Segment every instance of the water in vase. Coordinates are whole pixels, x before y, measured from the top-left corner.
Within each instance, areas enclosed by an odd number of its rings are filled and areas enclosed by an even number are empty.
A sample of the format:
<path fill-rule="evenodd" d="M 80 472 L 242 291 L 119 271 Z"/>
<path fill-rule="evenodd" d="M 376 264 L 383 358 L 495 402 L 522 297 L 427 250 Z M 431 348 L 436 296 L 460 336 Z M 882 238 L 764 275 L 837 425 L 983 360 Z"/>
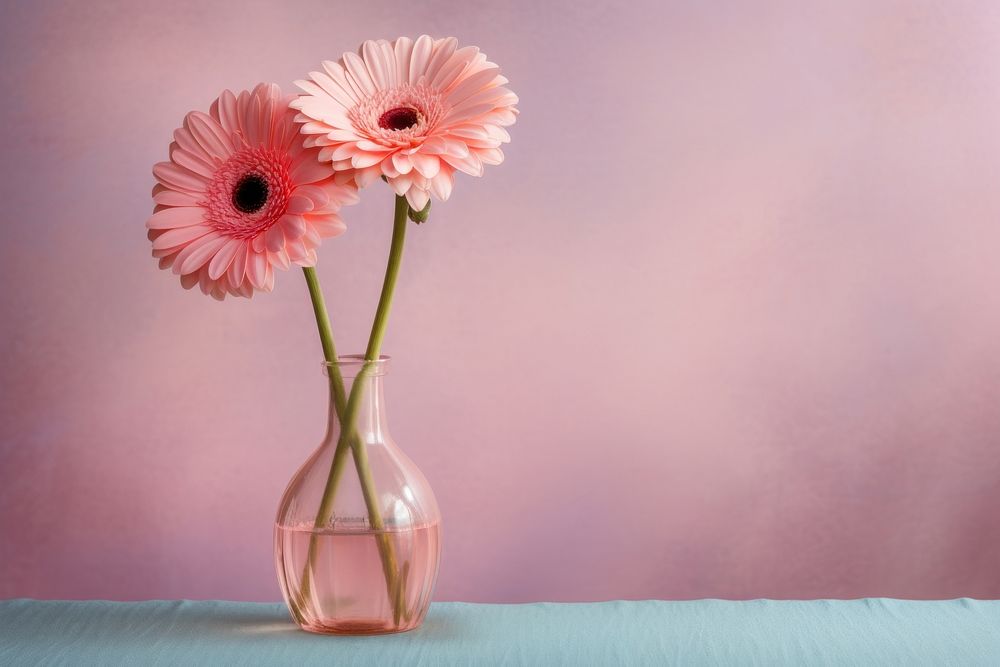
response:
<path fill-rule="evenodd" d="M 428 608 L 436 575 L 440 549 L 440 523 L 425 526 L 398 530 L 316 531 L 311 523 L 288 528 L 277 524 L 275 544 L 278 561 L 279 579 L 285 599 L 302 628 L 314 632 L 338 634 L 377 634 L 406 631 L 419 626 Z M 393 549 L 382 549 L 381 553 L 392 552 L 396 560 L 393 572 L 380 555 L 379 540 L 391 542 Z M 311 548 L 313 552 L 311 572 L 305 573 Z M 402 593 L 391 597 L 390 586 L 396 586 Z"/>

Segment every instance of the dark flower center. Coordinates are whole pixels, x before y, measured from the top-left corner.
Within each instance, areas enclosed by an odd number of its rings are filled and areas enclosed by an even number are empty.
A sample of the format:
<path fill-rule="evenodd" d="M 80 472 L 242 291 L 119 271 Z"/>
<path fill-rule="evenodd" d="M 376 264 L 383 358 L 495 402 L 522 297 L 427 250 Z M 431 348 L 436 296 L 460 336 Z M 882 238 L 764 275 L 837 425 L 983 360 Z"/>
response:
<path fill-rule="evenodd" d="M 259 211 L 267 202 L 269 190 L 266 180 L 260 175 L 251 173 L 244 176 L 240 179 L 233 190 L 232 201 L 235 208 L 244 213 L 253 213 Z"/>
<path fill-rule="evenodd" d="M 382 113 L 378 120 L 379 127 L 383 129 L 396 130 L 402 130 L 407 129 L 417 124 L 419 119 L 419 114 L 416 109 L 409 107 L 397 107 Z"/>

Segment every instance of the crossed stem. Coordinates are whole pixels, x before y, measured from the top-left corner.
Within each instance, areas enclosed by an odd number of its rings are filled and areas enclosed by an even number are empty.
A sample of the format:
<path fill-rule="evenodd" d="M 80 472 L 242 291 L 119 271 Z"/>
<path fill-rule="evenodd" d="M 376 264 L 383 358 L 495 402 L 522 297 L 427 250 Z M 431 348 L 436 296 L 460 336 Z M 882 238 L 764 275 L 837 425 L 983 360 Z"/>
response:
<path fill-rule="evenodd" d="M 365 356 L 365 361 L 347 396 L 342 375 L 338 366 L 329 318 L 314 267 L 303 268 L 310 294 L 329 374 L 331 398 L 341 429 L 327 480 L 314 523 L 297 598 L 292 603 L 292 612 L 298 622 L 303 622 L 311 594 L 311 580 L 318 548 L 318 533 L 331 519 L 336 492 L 346 464 L 347 452 L 353 454 L 371 527 L 375 535 L 389 599 L 393 608 L 394 625 L 411 615 L 405 607 L 405 589 L 409 563 L 404 563 L 402 571 L 398 568 L 394 545 L 386 532 L 378 501 L 378 496 L 368 459 L 366 445 L 357 430 L 356 422 L 362 397 L 375 363 L 379 359 L 401 261 L 409 208 L 405 198 L 396 196 L 393 233 L 384 281 Z"/>

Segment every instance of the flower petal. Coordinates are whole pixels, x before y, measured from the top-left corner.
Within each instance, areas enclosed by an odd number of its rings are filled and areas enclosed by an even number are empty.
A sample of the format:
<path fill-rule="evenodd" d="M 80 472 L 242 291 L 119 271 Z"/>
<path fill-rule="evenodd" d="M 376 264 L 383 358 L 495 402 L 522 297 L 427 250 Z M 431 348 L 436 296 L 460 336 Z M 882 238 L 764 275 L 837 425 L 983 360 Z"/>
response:
<path fill-rule="evenodd" d="M 432 178 L 436 176 L 440 168 L 440 160 L 437 156 L 427 155 L 416 153 L 409 157 L 414 167 L 420 174 L 426 178 Z"/>
<path fill-rule="evenodd" d="M 193 226 L 205 222 L 205 209 L 199 206 L 171 206 L 154 213 L 146 223 L 147 229 L 169 229 Z"/>
<path fill-rule="evenodd" d="M 229 238 L 213 231 L 185 247 L 178 255 L 173 268 L 174 273 L 187 274 L 196 271 L 209 262 L 218 250 L 228 242 Z"/>
<path fill-rule="evenodd" d="M 210 233 L 213 230 L 208 226 L 198 225 L 198 226 L 175 228 L 177 229 L 170 229 L 157 236 L 153 241 L 152 246 L 154 250 L 160 250 L 174 248 L 188 244 Z"/>
<path fill-rule="evenodd" d="M 453 37 L 449 37 L 438 40 L 435 44 L 434 51 L 426 67 L 424 74 L 426 80 L 428 84 L 435 78 L 440 70 L 448 61 L 454 53 L 457 48 L 457 39 Z"/>
<path fill-rule="evenodd" d="M 479 104 L 481 105 L 465 106 L 460 105 L 453 107 L 445 118 L 443 122 L 448 123 L 460 123 L 475 118 L 491 111 L 494 107 L 491 103 Z"/>
<path fill-rule="evenodd" d="M 189 290 L 190 289 L 199 283 L 199 273 L 190 273 L 192 274 L 182 275 L 180 279 L 182 287 Z"/>
<path fill-rule="evenodd" d="M 198 206 L 201 197 L 192 193 L 179 190 L 168 189 L 162 185 L 158 184 L 154 187 L 153 198 L 154 203 L 161 205 L 172 206 L 187 206 L 189 207 Z"/>
<path fill-rule="evenodd" d="M 269 262 L 265 262 L 265 277 L 264 284 L 261 291 L 270 292 L 273 290 L 274 284 L 275 273 L 273 268 Z"/>
<path fill-rule="evenodd" d="M 251 251 L 248 243 L 244 241 L 242 247 L 238 248 L 231 264 L 227 272 L 227 281 L 235 288 L 240 288 L 244 283 L 246 271 L 247 257 Z"/>
<path fill-rule="evenodd" d="M 211 180 L 215 174 L 215 168 L 203 160 L 179 147 L 170 152 L 171 161 L 203 177 L 207 180 Z"/>
<path fill-rule="evenodd" d="M 305 219 L 299 215 L 285 214 L 278 222 L 275 226 L 276 228 L 280 227 L 287 239 L 299 239 L 306 231 L 307 227 Z"/>
<path fill-rule="evenodd" d="M 400 37 L 393 44 L 396 66 L 397 79 L 394 85 L 401 85 L 409 82 L 409 66 L 414 43 L 409 37 Z"/>
<path fill-rule="evenodd" d="M 261 144 L 264 138 L 262 136 L 260 119 L 263 113 L 261 99 L 256 95 L 252 95 L 249 100 L 247 109 L 242 119 L 242 126 L 245 137 L 250 146 L 257 146 Z"/>
<path fill-rule="evenodd" d="M 290 267 L 290 261 L 283 247 L 282 249 L 276 252 L 268 252 L 268 261 L 279 268 L 286 270 Z"/>
<path fill-rule="evenodd" d="M 346 231 L 346 226 L 338 214 L 323 214 L 321 215 L 312 215 L 308 216 L 309 223 L 322 237 L 327 238 L 339 235 Z"/>
<path fill-rule="evenodd" d="M 299 194 L 293 194 L 290 198 L 286 209 L 286 213 L 291 214 L 300 214 L 308 212 L 313 209 L 313 202 L 309 197 Z"/>
<path fill-rule="evenodd" d="M 209 155 L 223 157 L 230 155 L 234 150 L 234 146 L 229 136 L 212 117 L 201 112 L 196 111 L 188 114 L 185 120 L 184 124 L 196 140 L 205 150 Z"/>
<path fill-rule="evenodd" d="M 354 178 L 358 188 L 362 188 L 366 187 L 377 179 L 381 174 L 378 165 L 364 169 L 359 169 L 354 172 Z"/>
<path fill-rule="evenodd" d="M 498 165 L 502 163 L 504 159 L 504 155 L 501 149 L 496 148 L 477 149 L 476 154 L 482 163 L 490 165 Z"/>
<path fill-rule="evenodd" d="M 226 273 L 237 254 L 245 248 L 245 241 L 241 239 L 231 238 L 214 256 L 208 266 L 208 276 L 214 280 L 217 280 Z"/>
<path fill-rule="evenodd" d="M 153 174 L 161 183 L 172 188 L 195 193 L 203 193 L 208 183 L 205 178 L 171 162 L 160 162 L 153 166 Z"/>
<path fill-rule="evenodd" d="M 379 89 L 389 88 L 390 74 L 391 67 L 389 63 L 383 61 L 383 52 L 379 43 L 373 40 L 369 40 L 364 42 L 361 49 L 363 60 L 367 68 L 368 73 L 375 86 Z"/>
<path fill-rule="evenodd" d="M 477 47 L 472 46 L 456 50 L 449 59 L 438 71 L 434 76 L 430 84 L 435 90 L 447 90 L 456 80 L 479 51 Z"/>
<path fill-rule="evenodd" d="M 344 87 L 328 75 L 322 72 L 311 72 L 310 76 L 317 86 L 327 93 L 335 102 L 339 104 L 346 110 L 354 107 L 357 102 Z"/>
<path fill-rule="evenodd" d="M 369 74 L 364 61 L 358 54 L 352 52 L 348 52 L 343 54 L 343 64 L 353 82 L 363 94 L 370 96 L 375 93 L 376 88 Z"/>
<path fill-rule="evenodd" d="M 412 176 L 409 174 L 401 174 L 403 175 L 388 179 L 388 183 L 395 193 L 400 196 L 404 195 L 408 191 L 412 184 L 413 180 Z"/>
<path fill-rule="evenodd" d="M 249 281 L 254 288 L 262 289 L 265 283 L 266 275 L 267 258 L 265 253 L 261 252 L 249 252 L 247 256 L 246 274 Z"/>
<path fill-rule="evenodd" d="M 420 36 L 413 45 L 409 65 L 409 83 L 413 85 L 417 84 L 424 73 L 432 53 L 433 45 L 433 40 L 426 34 Z"/>
<path fill-rule="evenodd" d="M 276 252 L 280 250 L 284 247 L 285 239 L 282 229 L 277 225 L 274 225 L 264 233 L 264 243 L 267 250 L 272 252 Z"/>
<path fill-rule="evenodd" d="M 331 193 L 328 193 L 327 189 L 323 187 L 315 185 L 305 185 L 295 189 L 295 195 L 308 198 L 309 200 L 309 206 L 308 211 L 323 209 L 331 200 Z"/>
<path fill-rule="evenodd" d="M 321 162 L 311 156 L 307 159 L 304 159 L 292 167 L 290 174 L 291 178 L 295 183 L 302 184 L 313 183 L 332 176 L 329 165 Z"/>
<path fill-rule="evenodd" d="M 237 115 L 237 99 L 233 92 L 229 90 L 223 90 L 218 100 L 218 120 L 223 129 L 231 134 L 236 133 L 239 129 L 239 123 Z"/>
<path fill-rule="evenodd" d="M 292 262 L 298 263 L 306 258 L 308 253 L 305 245 L 301 238 L 289 239 L 286 243 L 285 249 L 287 252 L 289 257 Z"/>
<path fill-rule="evenodd" d="M 406 193 L 406 198 L 410 206 L 417 211 L 422 211 L 429 200 L 429 197 L 427 191 L 412 186 Z"/>
<path fill-rule="evenodd" d="M 359 169 L 363 169 L 377 164 L 386 158 L 386 154 L 376 153 L 358 153 L 352 156 L 352 167 Z"/>
<path fill-rule="evenodd" d="M 456 106 L 491 83 L 496 78 L 499 73 L 499 67 L 493 67 L 479 71 L 460 82 L 448 95 L 446 99 L 449 105 Z"/>
<path fill-rule="evenodd" d="M 442 159 L 458 170 L 473 176 L 481 176 L 483 172 L 482 163 L 475 154 L 471 154 L 463 158 L 460 158 L 449 155 L 443 155 Z"/>
<path fill-rule="evenodd" d="M 413 164 L 409 156 L 401 152 L 397 152 L 392 155 L 392 165 L 398 173 L 404 175 L 409 173 L 413 168 Z"/>
<path fill-rule="evenodd" d="M 329 61 L 323 61 L 323 66 L 329 76 L 341 89 L 350 99 L 350 104 L 344 104 L 345 108 L 351 108 L 356 104 L 362 100 L 364 96 L 351 81 L 352 77 L 348 74 L 344 66 L 337 62 Z"/>
<path fill-rule="evenodd" d="M 454 181 L 453 171 L 449 168 L 443 168 L 431 182 L 430 187 L 431 192 L 442 201 L 447 201 L 451 193 Z"/>

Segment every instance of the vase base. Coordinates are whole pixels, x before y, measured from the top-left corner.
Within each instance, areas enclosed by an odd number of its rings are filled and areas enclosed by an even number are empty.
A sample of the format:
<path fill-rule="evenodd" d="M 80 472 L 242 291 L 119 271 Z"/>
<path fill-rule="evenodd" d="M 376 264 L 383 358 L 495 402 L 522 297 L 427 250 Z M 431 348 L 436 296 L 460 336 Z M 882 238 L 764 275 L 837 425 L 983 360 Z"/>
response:
<path fill-rule="evenodd" d="M 411 631 L 419 627 L 422 623 L 393 625 L 381 619 L 346 619 L 341 621 L 333 621 L 326 623 L 314 623 L 306 625 L 300 625 L 301 629 L 310 633 L 319 634 L 347 636 L 360 636 L 394 634 Z"/>

